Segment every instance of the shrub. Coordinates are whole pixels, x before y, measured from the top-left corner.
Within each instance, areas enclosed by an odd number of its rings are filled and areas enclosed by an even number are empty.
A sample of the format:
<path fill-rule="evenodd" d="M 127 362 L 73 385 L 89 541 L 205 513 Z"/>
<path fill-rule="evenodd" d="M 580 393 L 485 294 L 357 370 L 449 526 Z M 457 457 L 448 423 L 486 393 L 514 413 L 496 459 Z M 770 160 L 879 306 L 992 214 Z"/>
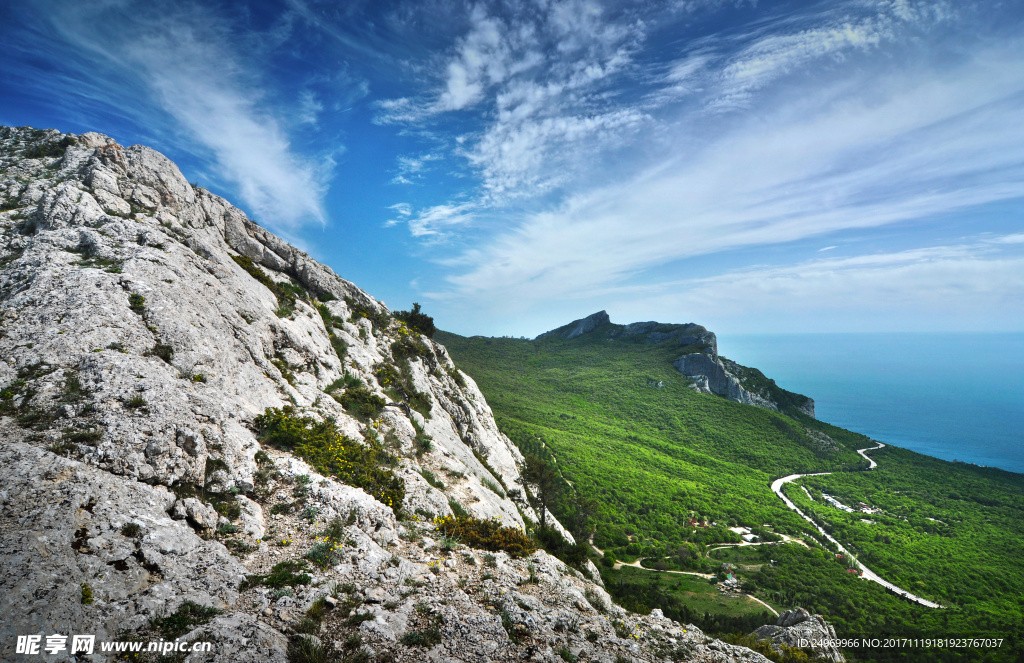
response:
<path fill-rule="evenodd" d="M 23 157 L 29 159 L 37 159 L 53 157 L 62 157 L 70 146 L 77 144 L 76 140 L 70 136 L 66 136 L 59 141 L 39 144 L 26 148 L 22 153 Z"/>
<path fill-rule="evenodd" d="M 329 339 L 332 346 L 339 360 L 343 359 L 346 355 L 348 350 L 348 346 L 346 342 L 334 334 L 330 334 Z"/>
<path fill-rule="evenodd" d="M 393 365 L 385 363 L 376 364 L 374 373 L 379 385 L 386 391 L 393 390 L 397 393 L 402 389 L 403 379 L 401 375 Z"/>
<path fill-rule="evenodd" d="M 132 293 L 129 297 L 129 306 L 132 311 L 141 315 L 145 312 L 145 297 L 137 293 Z"/>
<path fill-rule="evenodd" d="M 120 532 L 124 537 L 133 538 L 137 536 L 141 533 L 142 529 L 139 524 L 132 522 L 128 522 L 121 527 Z"/>
<path fill-rule="evenodd" d="M 327 306 L 320 304 L 316 304 L 315 306 L 321 318 L 328 336 L 333 336 L 334 324 L 332 316 Z"/>
<path fill-rule="evenodd" d="M 340 518 L 335 517 L 328 523 L 326 529 L 322 532 L 318 535 L 330 541 L 337 543 L 341 541 L 345 533 L 345 524 Z"/>
<path fill-rule="evenodd" d="M 424 428 L 413 418 L 410 419 L 415 431 L 415 448 L 417 455 L 422 455 L 425 453 L 432 451 L 433 447 L 431 436 L 425 432 Z"/>
<path fill-rule="evenodd" d="M 369 306 L 357 303 L 349 297 L 345 297 L 345 301 L 351 313 L 351 319 L 354 320 L 361 318 L 366 318 L 372 322 L 374 329 L 385 329 L 388 325 L 390 321 L 390 317 L 385 310 L 377 310 Z"/>
<path fill-rule="evenodd" d="M 133 409 L 139 409 L 144 407 L 148 404 L 144 397 L 140 394 L 135 394 L 128 398 L 125 402 L 126 407 Z"/>
<path fill-rule="evenodd" d="M 299 637 L 294 639 L 289 643 L 287 651 L 287 660 L 291 663 L 328 663 L 334 659 L 333 652 L 325 645 L 321 642 L 308 638 Z"/>
<path fill-rule="evenodd" d="M 331 394 L 335 391 L 341 390 L 354 387 L 363 387 L 364 383 L 361 379 L 345 370 L 344 375 L 331 383 L 324 391 L 329 394 Z"/>
<path fill-rule="evenodd" d="M 393 508 L 399 508 L 405 495 L 404 483 L 390 470 L 383 466 L 389 463 L 390 457 L 377 443 L 363 446 L 340 433 L 333 419 L 319 421 L 311 417 L 298 416 L 291 406 L 281 409 L 269 408 L 254 421 L 261 441 L 278 447 L 290 452 L 308 462 L 320 473 L 333 475 L 348 484 L 365 490 L 377 500 Z"/>
<path fill-rule="evenodd" d="M 304 560 L 287 560 L 277 564 L 271 569 L 271 573 L 264 575 L 248 575 L 239 590 L 243 590 L 257 586 L 264 586 L 275 589 L 286 587 L 293 587 L 297 585 L 309 585 L 312 577 L 306 573 L 307 565 Z"/>
<path fill-rule="evenodd" d="M 396 362 L 409 359 L 411 357 L 420 357 L 427 356 L 429 353 L 427 346 L 417 338 L 412 337 L 409 330 L 403 325 L 399 325 L 398 331 L 399 339 L 391 344 L 392 356 Z"/>
<path fill-rule="evenodd" d="M 83 582 L 80 587 L 81 591 L 81 603 L 84 605 L 89 605 L 94 602 L 94 598 L 93 593 L 89 585 Z"/>
<path fill-rule="evenodd" d="M 419 303 L 414 303 L 410 311 L 398 311 L 394 313 L 394 317 L 406 323 L 411 329 L 428 337 L 432 338 L 436 331 L 436 327 L 433 318 L 421 312 L 421 308 Z"/>
<path fill-rule="evenodd" d="M 480 478 L 481 484 L 492 492 L 503 498 L 505 497 L 505 493 L 501 489 L 496 483 L 486 478 Z"/>
<path fill-rule="evenodd" d="M 468 512 L 463 508 L 461 504 L 456 501 L 452 499 L 449 499 L 449 505 L 452 510 L 453 514 L 457 517 L 461 517 L 465 518 L 469 517 Z"/>
<path fill-rule="evenodd" d="M 536 551 L 536 545 L 527 535 L 517 528 L 504 527 L 498 519 L 481 520 L 470 517 L 449 516 L 435 520 L 439 531 L 445 535 L 459 540 L 470 547 L 494 551 L 503 551 L 517 557 L 521 557 Z"/>
<path fill-rule="evenodd" d="M 336 543 L 329 541 L 324 541 L 318 543 L 311 547 L 304 556 L 308 560 L 321 569 L 327 568 L 336 565 L 341 561 L 341 546 Z"/>
<path fill-rule="evenodd" d="M 437 480 L 431 471 L 425 469 L 421 471 L 421 474 L 426 481 L 432 486 L 438 489 L 444 490 L 445 484 L 441 481 Z"/>
<path fill-rule="evenodd" d="M 278 283 L 273 280 L 248 257 L 239 255 L 231 257 L 239 266 L 257 281 L 266 287 L 274 294 L 278 301 L 279 307 L 276 312 L 279 317 L 285 317 L 291 314 L 296 306 L 297 299 L 310 300 L 307 292 L 301 287 L 291 283 Z"/>
<path fill-rule="evenodd" d="M 386 404 L 385 400 L 369 391 L 366 387 L 349 387 L 339 396 L 332 394 L 335 399 L 349 412 L 365 419 L 374 419 L 380 414 Z"/>
<path fill-rule="evenodd" d="M 441 643 L 441 635 L 439 630 L 435 626 L 424 630 L 407 632 L 402 636 L 401 640 L 402 644 L 409 646 L 419 646 L 430 647 Z"/>
<path fill-rule="evenodd" d="M 147 356 L 154 356 L 158 357 L 169 364 L 172 362 L 174 351 L 170 345 L 164 344 L 157 342 L 152 349 L 147 352 Z"/>
<path fill-rule="evenodd" d="M 222 612 L 215 608 L 201 605 L 191 601 L 185 601 L 170 616 L 152 619 L 149 626 L 159 632 L 163 638 L 171 640 L 186 634 L 195 627 L 209 622 L 213 617 Z"/>
<path fill-rule="evenodd" d="M 294 374 L 290 371 L 287 364 L 280 355 L 276 355 L 275 358 L 269 361 L 278 369 L 282 376 L 290 385 L 294 387 L 296 386 L 296 382 Z"/>
<path fill-rule="evenodd" d="M 102 438 L 102 432 L 96 429 L 82 430 L 76 430 L 69 428 L 63 430 L 63 441 L 75 444 L 83 444 L 93 446 Z"/>

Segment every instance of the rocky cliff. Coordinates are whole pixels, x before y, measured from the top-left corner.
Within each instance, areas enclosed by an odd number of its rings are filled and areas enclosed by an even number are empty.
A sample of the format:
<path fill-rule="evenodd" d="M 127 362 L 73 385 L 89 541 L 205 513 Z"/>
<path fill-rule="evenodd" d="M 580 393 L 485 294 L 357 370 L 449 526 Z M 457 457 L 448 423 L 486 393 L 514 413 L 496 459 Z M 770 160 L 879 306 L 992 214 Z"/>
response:
<path fill-rule="evenodd" d="M 213 642 L 212 652 L 185 654 L 185 661 L 382 660 L 406 661 L 617 660 L 765 661 L 751 650 L 727 645 L 661 617 L 632 615 L 611 603 L 592 564 L 574 570 L 542 551 L 495 546 L 493 537 L 474 549 L 442 533 L 436 520 L 458 513 L 484 522 L 505 541 L 536 516 L 525 503 L 519 452 L 500 431 L 473 380 L 455 367 L 444 348 L 409 326 L 374 298 L 254 223 L 225 200 L 187 182 L 173 162 L 145 146 L 123 147 L 104 135 L 1 128 L 0 138 L 0 576 L 0 658 L 11 661 L 17 635 L 94 634 L 98 641 L 172 639 Z M 67 652 L 42 655 L 41 660 L 68 660 Z M 107 660 L 98 652 L 74 660 Z"/>
<path fill-rule="evenodd" d="M 777 654 L 784 654 L 788 651 L 804 649 L 813 652 L 814 660 L 824 661 L 830 663 L 846 663 L 845 655 L 832 643 L 838 639 L 834 628 L 820 615 L 813 615 L 801 607 L 793 610 L 788 610 L 780 614 L 775 625 L 767 625 L 757 628 L 750 636 L 765 641 Z"/>
<path fill-rule="evenodd" d="M 714 394 L 738 402 L 792 414 L 798 413 L 814 417 L 814 402 L 811 398 L 782 389 L 756 369 L 742 366 L 719 355 L 716 336 L 704 327 L 695 323 L 670 324 L 651 321 L 619 325 L 612 323 L 607 312 L 601 311 L 540 335 L 536 339 L 555 339 L 572 340 L 587 334 L 595 334 L 602 338 L 648 343 L 671 343 L 679 348 L 680 355 L 673 363 L 675 368 L 691 379 L 694 389 L 703 393 Z"/>

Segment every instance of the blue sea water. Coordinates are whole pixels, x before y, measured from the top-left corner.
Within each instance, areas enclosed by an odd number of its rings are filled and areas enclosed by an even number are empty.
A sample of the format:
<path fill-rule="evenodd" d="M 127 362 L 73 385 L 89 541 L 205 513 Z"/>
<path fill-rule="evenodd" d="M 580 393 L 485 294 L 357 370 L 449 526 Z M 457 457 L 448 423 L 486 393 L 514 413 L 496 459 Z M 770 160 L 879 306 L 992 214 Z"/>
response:
<path fill-rule="evenodd" d="M 864 434 L 876 440 L 947 460 L 958 460 L 1024 473 L 1024 334 L 946 333 L 876 333 L 848 334 L 719 335 L 719 353 L 741 364 L 758 368 L 782 387 L 814 398 L 818 419 Z"/>

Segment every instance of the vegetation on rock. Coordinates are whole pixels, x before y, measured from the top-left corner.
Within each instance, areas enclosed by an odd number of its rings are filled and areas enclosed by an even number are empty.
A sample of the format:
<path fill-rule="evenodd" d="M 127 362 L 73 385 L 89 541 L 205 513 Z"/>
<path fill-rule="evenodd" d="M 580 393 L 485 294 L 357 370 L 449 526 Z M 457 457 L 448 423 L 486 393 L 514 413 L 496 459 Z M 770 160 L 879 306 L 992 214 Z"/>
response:
<path fill-rule="evenodd" d="M 439 532 L 472 547 L 486 550 L 506 552 L 515 557 L 521 557 L 536 551 L 536 544 L 518 528 L 504 527 L 498 519 L 482 520 L 466 516 L 447 516 L 434 520 Z"/>
<path fill-rule="evenodd" d="M 379 501 L 395 509 L 399 508 L 405 495 L 405 484 L 388 468 L 395 461 L 380 445 L 371 442 L 366 447 L 340 433 L 333 419 L 318 420 L 312 416 L 300 416 L 292 406 L 279 409 L 270 407 L 254 421 L 260 441 L 292 453 L 306 461 L 320 473 L 336 477 L 345 483 L 363 489 Z"/>

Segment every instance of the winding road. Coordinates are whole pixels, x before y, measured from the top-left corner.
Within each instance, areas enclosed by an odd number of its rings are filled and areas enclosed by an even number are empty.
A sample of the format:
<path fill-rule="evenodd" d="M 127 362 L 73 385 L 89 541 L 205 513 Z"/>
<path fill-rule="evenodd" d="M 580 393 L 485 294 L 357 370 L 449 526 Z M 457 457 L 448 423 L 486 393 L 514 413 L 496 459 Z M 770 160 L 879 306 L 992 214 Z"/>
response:
<path fill-rule="evenodd" d="M 771 484 L 772 491 L 791 509 L 815 527 L 819 533 L 834 544 L 838 550 L 852 558 L 856 563 L 862 573 L 861 577 L 879 584 L 900 596 L 924 606 L 932 608 L 943 608 L 944 606 L 915 595 L 885 580 L 872 571 L 858 560 L 843 546 L 812 519 L 797 507 L 781 490 L 784 485 L 806 476 L 819 476 L 831 474 L 829 471 L 825 473 L 803 474 L 794 474 L 778 479 Z M 879 443 L 878 446 L 857 450 L 858 454 L 870 462 L 869 470 L 877 468 L 877 464 L 874 460 L 867 456 L 866 452 L 883 448 L 885 444 Z"/>

